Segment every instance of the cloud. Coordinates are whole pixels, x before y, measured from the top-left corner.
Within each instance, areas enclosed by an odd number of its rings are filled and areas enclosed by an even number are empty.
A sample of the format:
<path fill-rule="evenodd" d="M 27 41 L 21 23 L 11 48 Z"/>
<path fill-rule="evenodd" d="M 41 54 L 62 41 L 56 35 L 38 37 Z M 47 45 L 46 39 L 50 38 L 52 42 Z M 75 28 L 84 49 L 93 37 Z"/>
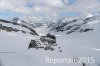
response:
<path fill-rule="evenodd" d="M 92 10 L 96 10 L 93 8 L 99 7 L 100 6 L 100 2 L 99 4 L 98 0 L 75 0 L 77 1 L 73 4 L 71 5 L 67 5 L 67 3 L 65 9 L 66 7 L 66 12 L 67 10 L 70 11 L 74 11 L 72 10 L 82 12 L 87 11 L 91 9 Z"/>
<path fill-rule="evenodd" d="M 50 16 L 57 16 L 62 13 L 62 14 L 64 13 L 75 12 L 84 13 L 89 12 L 93 12 L 100 11 L 100 7 L 99 9 L 100 5 L 100 1 L 98 0 L 0 0 L 0 12 L 5 11 L 11 11 L 17 13 L 30 14 L 28 15 L 35 14 L 42 14 Z"/>

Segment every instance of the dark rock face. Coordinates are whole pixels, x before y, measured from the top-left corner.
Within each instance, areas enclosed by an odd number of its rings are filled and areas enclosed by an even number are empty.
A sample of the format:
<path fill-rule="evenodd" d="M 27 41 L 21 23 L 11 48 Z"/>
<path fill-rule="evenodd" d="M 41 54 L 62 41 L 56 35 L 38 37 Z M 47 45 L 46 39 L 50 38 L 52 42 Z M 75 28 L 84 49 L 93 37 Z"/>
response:
<path fill-rule="evenodd" d="M 46 36 L 42 36 L 40 39 L 41 41 L 46 43 L 46 42 L 50 45 L 52 45 L 56 43 L 56 37 L 55 36 L 50 34 L 49 32 Z"/>
<path fill-rule="evenodd" d="M 20 18 L 16 17 L 12 19 L 14 20 L 13 21 L 17 23 L 17 22 L 19 19 Z"/>
<path fill-rule="evenodd" d="M 27 32 L 23 30 L 20 30 L 16 28 L 4 26 L 5 25 L 0 24 L 0 30 L 2 30 L 8 32 L 17 32 L 21 31 L 22 33 L 26 34 Z"/>
<path fill-rule="evenodd" d="M 31 40 L 30 44 L 29 45 L 28 49 L 33 48 L 37 48 L 35 49 L 41 48 L 45 50 L 51 50 L 52 51 L 56 49 L 53 47 L 57 46 L 56 42 L 56 38 L 53 34 L 52 36 L 50 33 L 45 36 L 42 36 L 38 41 L 34 40 Z"/>
<path fill-rule="evenodd" d="M 85 29 L 81 29 L 80 32 L 85 32 L 92 31 L 94 29 L 87 28 Z"/>
<path fill-rule="evenodd" d="M 17 32 L 21 30 L 19 30 L 16 28 L 15 28 L 4 26 L 1 24 L 0 25 L 0 29 L 3 30 L 7 31 L 8 32 L 13 32 L 11 31 Z"/>
<path fill-rule="evenodd" d="M 50 34 L 51 33 L 49 33 L 45 36 L 50 38 L 56 40 L 56 37 L 55 36 Z"/>
<path fill-rule="evenodd" d="M 17 22 L 13 22 L 2 19 L 0 19 L 0 22 L 5 23 L 16 25 L 22 27 L 23 27 L 29 30 L 31 35 L 38 35 L 34 29 L 28 26 L 26 22 L 24 23 L 26 24 L 18 24 Z M 1 23 L 0 25 L 0 29 L 4 30 L 8 32 L 15 31 L 16 32 L 21 31 L 23 33 L 28 33 L 26 31 L 15 28 L 11 27 L 3 26 Z M 18 18 L 14 18 L 16 19 L 12 19 L 16 21 L 17 19 L 18 21 Z M 23 20 L 23 22 L 24 22 L 24 21 Z"/>
<path fill-rule="evenodd" d="M 70 20 L 66 19 L 68 20 L 65 19 L 67 18 L 61 19 L 57 22 L 53 28 L 50 29 L 56 32 L 65 32 L 66 34 L 70 34 L 76 32 L 82 33 L 85 32 L 92 31 L 93 29 L 91 26 L 90 28 L 88 23 L 90 22 L 90 23 L 94 21 L 100 20 L 100 17 L 96 16 L 91 16 L 93 17 L 81 18 L 75 18 Z"/>
<path fill-rule="evenodd" d="M 39 45 L 41 45 L 38 41 L 34 40 L 31 40 L 30 44 L 29 45 L 28 49 L 33 48 L 39 48 Z"/>

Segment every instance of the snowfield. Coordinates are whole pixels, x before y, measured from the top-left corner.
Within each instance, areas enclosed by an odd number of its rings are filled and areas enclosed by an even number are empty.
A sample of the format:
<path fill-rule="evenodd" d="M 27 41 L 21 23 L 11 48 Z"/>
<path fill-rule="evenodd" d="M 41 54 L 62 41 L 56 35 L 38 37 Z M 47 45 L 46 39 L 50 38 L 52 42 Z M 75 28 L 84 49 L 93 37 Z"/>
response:
<path fill-rule="evenodd" d="M 57 39 L 57 44 L 61 47 L 62 51 L 63 52 L 59 52 L 58 47 L 56 47 L 56 50 L 52 51 L 46 51 L 42 49 L 37 49 L 39 50 L 35 49 L 31 48 L 32 49 L 28 49 L 29 44 L 32 38 L 33 39 L 37 39 L 39 36 L 27 34 L 24 34 L 20 32 L 10 32 L 0 31 L 0 66 L 84 66 L 82 62 L 80 63 L 74 62 L 76 63 L 67 63 L 63 62 L 59 63 L 52 63 L 54 62 L 49 63 L 48 61 L 51 59 L 61 59 L 70 58 L 75 57 L 73 58 L 78 58 L 80 57 L 84 59 L 84 57 L 86 58 L 93 58 L 94 61 L 93 64 L 91 59 L 89 59 L 90 61 L 90 63 L 89 64 L 86 60 L 85 66 L 100 66 L 100 22 L 96 23 L 93 23 L 92 26 L 94 29 L 93 31 L 90 31 L 82 33 L 74 33 L 66 35 L 65 33 L 61 32 L 55 32 L 51 31 L 51 33 L 55 35 Z M 48 27 L 47 29 L 47 25 L 45 25 L 40 27 L 39 27 L 35 29 L 37 33 L 41 36 L 43 36 L 50 32 L 49 29 Z M 49 60 L 47 59 L 48 57 L 49 59 Z"/>

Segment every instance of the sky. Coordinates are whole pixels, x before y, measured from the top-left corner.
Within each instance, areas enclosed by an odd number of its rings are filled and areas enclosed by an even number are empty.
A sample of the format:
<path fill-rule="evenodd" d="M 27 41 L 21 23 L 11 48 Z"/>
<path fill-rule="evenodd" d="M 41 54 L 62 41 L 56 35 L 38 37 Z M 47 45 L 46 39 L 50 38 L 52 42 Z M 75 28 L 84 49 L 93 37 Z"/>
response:
<path fill-rule="evenodd" d="M 49 17 L 47 16 L 52 17 L 68 17 L 66 16 L 71 17 L 76 16 L 85 15 L 90 13 L 96 15 L 100 15 L 100 0 L 0 0 L 0 18 L 10 18 L 10 19 L 14 17 L 30 16 L 36 17 L 34 16 L 45 17 Z"/>

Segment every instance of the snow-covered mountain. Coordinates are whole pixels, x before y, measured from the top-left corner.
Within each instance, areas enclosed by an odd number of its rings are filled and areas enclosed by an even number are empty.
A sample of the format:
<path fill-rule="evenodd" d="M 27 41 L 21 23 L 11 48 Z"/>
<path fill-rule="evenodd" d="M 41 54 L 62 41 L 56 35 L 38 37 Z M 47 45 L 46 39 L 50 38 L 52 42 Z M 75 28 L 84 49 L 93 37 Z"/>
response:
<path fill-rule="evenodd" d="M 42 22 L 36 22 L 28 20 L 26 20 L 16 17 L 18 18 L 13 18 L 13 20 L 11 20 L 19 24 L 23 24 L 28 26 L 32 28 L 36 28 L 44 25 L 43 24 Z"/>
<path fill-rule="evenodd" d="M 64 33 L 68 34 L 75 32 L 79 32 L 82 33 L 83 32 L 92 31 L 93 29 L 94 24 L 98 22 L 100 22 L 100 17 L 98 16 L 93 16 L 89 15 L 88 17 L 84 18 L 78 18 L 80 17 L 72 18 L 67 18 L 67 17 L 59 20 L 52 29 L 51 27 L 51 30 L 53 30 L 57 32 L 66 32 Z"/>
<path fill-rule="evenodd" d="M 50 23 L 55 23 L 57 21 L 57 17 L 44 17 L 32 16 L 28 16 L 26 17 L 24 16 L 19 18 L 37 27 L 40 27 L 44 25 L 48 25 L 48 26 L 52 24 Z"/>
<path fill-rule="evenodd" d="M 100 64 L 100 58 L 99 60 L 100 54 L 100 23 L 99 21 L 100 17 L 96 16 L 90 16 L 92 17 L 81 18 L 77 17 L 73 18 L 65 18 L 61 19 L 56 23 L 49 23 L 35 29 L 30 27 L 29 24 L 25 23 L 28 22 L 24 20 L 23 23 L 18 22 L 14 21 L 10 21 L 2 19 L 0 19 L 0 66 L 38 66 L 76 66 L 99 66 Z M 65 32 L 66 33 L 69 32 L 72 31 L 72 33 L 72 34 L 66 36 Z M 50 28 L 52 28 L 51 32 L 50 33 Z M 54 58 L 57 61 L 53 61 Z M 84 33 L 79 33 L 82 31 Z M 49 29 L 48 26 L 48 25 L 50 25 Z M 73 33 L 72 29 L 73 30 L 75 31 Z M 54 31 L 58 31 L 59 32 L 54 32 Z M 32 32 L 33 32 L 33 34 L 29 33 Z M 51 51 L 46 51 L 46 50 L 50 50 Z M 72 60 L 76 59 L 75 60 L 75 61 Z M 72 62 L 70 61 L 71 59 L 72 61 Z M 83 29 L 85 30 L 80 30 Z M 60 49 L 60 53 L 59 51 Z"/>
<path fill-rule="evenodd" d="M 12 21 L 12 22 L 7 20 L 1 19 L 0 20 L 0 29 L 2 33 L 4 31 L 6 33 L 10 32 L 8 33 L 14 33 L 18 34 L 23 33 L 20 35 L 25 34 L 27 37 L 27 35 L 36 36 L 37 39 L 38 37 L 38 39 L 31 40 L 31 43 L 30 47 L 33 47 L 35 45 L 31 45 L 34 44 L 36 44 L 37 47 L 37 45 L 38 44 L 39 44 L 38 48 L 44 48 L 44 50 L 46 46 L 47 48 L 47 45 L 43 45 L 45 46 L 42 45 L 46 43 L 46 44 L 55 44 L 56 43 L 56 39 L 55 41 L 56 37 L 50 34 L 45 35 L 47 34 L 44 35 L 46 36 L 39 36 L 35 29 L 32 27 L 31 27 L 30 23 L 28 23 L 20 19 L 16 18 Z M 51 47 L 51 45 L 49 46 Z M 35 49 L 36 47 L 34 47 Z M 51 49 L 53 48 L 49 48 Z M 48 48 L 47 50 L 49 50 Z M 20 21 L 20 22 L 19 23 L 19 21 Z M 49 36 L 48 37 L 48 35 L 49 35 Z M 39 37 L 40 37 L 41 38 L 39 38 Z M 48 41 L 49 41 L 49 42 L 48 43 Z M 52 42 L 53 42 L 54 43 L 52 43 Z"/>
<path fill-rule="evenodd" d="M 36 28 L 35 29 L 42 26 L 47 25 L 48 28 L 52 28 L 55 24 L 57 22 L 57 18 L 55 17 L 41 17 L 27 16 L 28 17 L 22 16 L 24 17 L 17 17 L 13 18 L 13 20 L 11 21 L 13 21 L 20 24 L 24 24 L 32 28 Z"/>
<path fill-rule="evenodd" d="M 13 22 L 2 19 L 0 19 L 0 22 L 1 26 L 0 24 L 1 28 L 0 29 L 8 32 L 13 32 L 11 31 L 17 32 L 28 33 L 34 35 L 38 35 L 34 29 L 29 26 L 29 24 L 27 24 L 27 23 L 23 21 L 22 23 Z"/>
<path fill-rule="evenodd" d="M 1 36 L 3 32 L 4 33 L 8 35 L 9 34 L 13 35 L 11 36 L 15 35 L 19 35 L 22 36 L 20 35 L 29 36 L 30 40 L 30 43 L 27 43 L 30 45 L 26 47 L 29 49 L 32 48 L 37 48 L 35 49 L 41 48 L 47 50 L 51 50 L 52 52 L 55 48 L 52 47 L 57 46 L 56 39 L 56 37 L 55 36 L 50 34 L 51 33 L 47 34 L 43 35 L 45 36 L 39 36 L 35 29 L 29 24 L 31 23 L 28 23 L 20 19 L 17 18 L 12 21 L 4 20 L 5 19 L 0 19 L 0 30 Z M 6 37 L 5 35 L 5 38 L 8 38 L 8 36 Z M 8 43 L 11 44 L 9 42 L 11 42 L 10 40 Z M 6 42 L 5 44 L 7 44 Z"/>

